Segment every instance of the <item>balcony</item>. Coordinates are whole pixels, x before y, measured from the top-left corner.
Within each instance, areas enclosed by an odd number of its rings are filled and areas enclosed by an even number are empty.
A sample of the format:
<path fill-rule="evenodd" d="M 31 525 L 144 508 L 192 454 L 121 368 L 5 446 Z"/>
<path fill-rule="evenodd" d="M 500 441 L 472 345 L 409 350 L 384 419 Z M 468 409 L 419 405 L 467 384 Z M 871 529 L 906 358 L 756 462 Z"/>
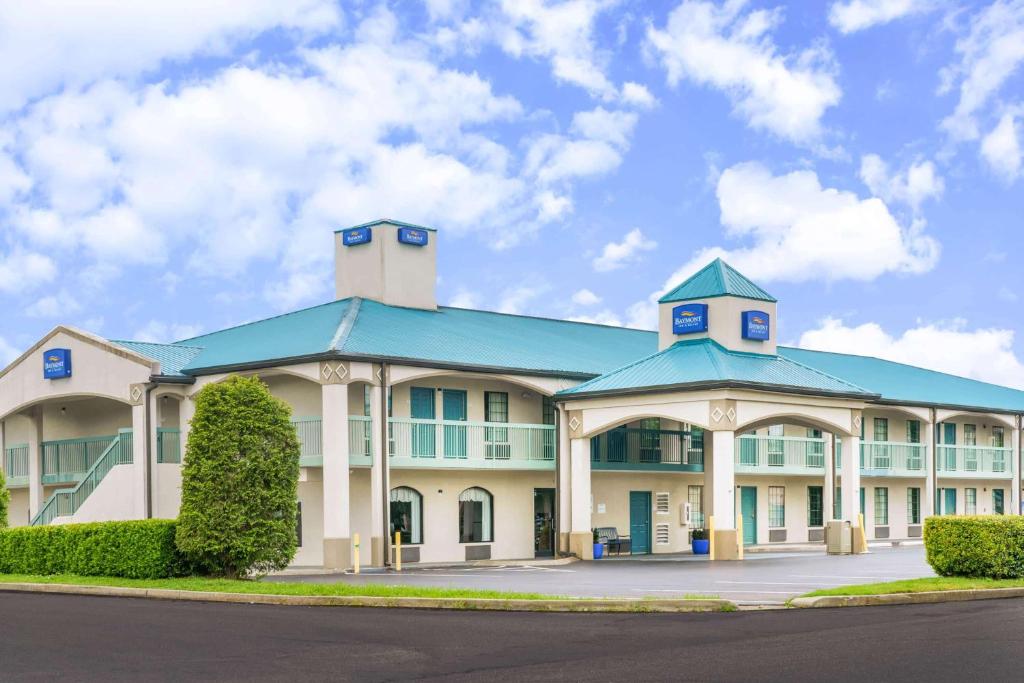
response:
<path fill-rule="evenodd" d="M 323 467 L 323 440 L 322 417 L 305 417 L 293 419 L 300 445 L 300 467 Z M 349 416 L 349 464 L 353 467 L 370 467 L 372 463 L 372 437 L 371 418 L 367 416 Z"/>
<path fill-rule="evenodd" d="M 862 476 L 873 477 L 885 476 L 896 477 L 925 477 L 927 472 L 926 465 L 926 445 L 918 443 L 880 442 L 861 441 L 861 456 L 860 467 Z"/>
<path fill-rule="evenodd" d="M 169 428 L 157 428 L 157 462 L 163 464 L 180 464 L 182 461 L 182 454 L 180 430 Z"/>
<path fill-rule="evenodd" d="M 389 440 L 388 449 L 390 466 L 398 468 L 449 468 L 553 470 L 555 458 L 555 427 L 550 425 L 450 421 L 404 418 L 390 418 L 389 423 Z"/>
<path fill-rule="evenodd" d="M 740 474 L 771 474 L 794 475 L 824 475 L 825 438 L 772 436 L 742 435 L 736 438 L 735 461 L 735 473 Z"/>
<path fill-rule="evenodd" d="M 643 471 L 704 472 L 703 448 L 703 434 L 697 435 L 686 431 L 652 430 L 636 428 L 617 428 L 591 438 L 591 468 L 595 471 Z"/>
<path fill-rule="evenodd" d="M 6 485 L 9 487 L 18 487 L 28 485 L 29 467 L 29 446 L 26 444 L 20 444 L 6 448 L 4 454 L 3 471 L 5 474 Z"/>
<path fill-rule="evenodd" d="M 1013 475 L 1012 466 L 1012 449 L 1003 447 L 966 446 L 961 445 L 937 445 L 936 450 L 936 467 L 938 476 L 950 478 L 970 478 L 1011 479 Z"/>
<path fill-rule="evenodd" d="M 55 484 L 76 483 L 80 481 L 99 459 L 119 437 L 115 435 L 46 441 L 42 442 L 42 470 L 41 475 L 42 483 L 46 485 Z"/>

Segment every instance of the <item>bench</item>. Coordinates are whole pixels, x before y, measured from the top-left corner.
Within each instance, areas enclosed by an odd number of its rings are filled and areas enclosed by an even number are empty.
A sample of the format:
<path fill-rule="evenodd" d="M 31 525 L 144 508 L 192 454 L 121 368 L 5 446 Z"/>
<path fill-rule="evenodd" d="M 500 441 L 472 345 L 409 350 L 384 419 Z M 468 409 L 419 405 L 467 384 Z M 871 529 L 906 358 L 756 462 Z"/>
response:
<path fill-rule="evenodd" d="M 609 554 L 614 550 L 616 555 L 620 555 L 624 550 L 627 554 L 631 552 L 631 541 L 629 537 L 620 537 L 615 527 L 602 527 L 596 529 L 598 542 L 604 544 L 608 549 Z"/>

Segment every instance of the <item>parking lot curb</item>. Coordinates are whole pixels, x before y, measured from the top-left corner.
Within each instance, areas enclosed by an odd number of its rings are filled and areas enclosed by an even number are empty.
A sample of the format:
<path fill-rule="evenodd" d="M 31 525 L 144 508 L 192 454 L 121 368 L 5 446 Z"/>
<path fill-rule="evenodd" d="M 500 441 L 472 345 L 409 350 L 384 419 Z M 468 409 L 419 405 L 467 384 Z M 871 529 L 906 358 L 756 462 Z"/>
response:
<path fill-rule="evenodd" d="M 903 593 L 868 595 L 803 597 L 792 599 L 789 604 L 798 608 L 851 607 L 882 605 L 928 604 L 951 602 L 1013 598 L 1024 597 L 1024 588 L 1000 588 L 998 589 L 981 589 Z"/>
<path fill-rule="evenodd" d="M 368 596 L 306 596 L 208 592 L 162 589 L 62 584 L 0 583 L 0 592 L 16 592 L 139 598 L 163 600 L 272 605 L 307 606 L 368 607 L 536 612 L 654 612 L 661 613 L 734 611 L 738 608 L 732 601 L 718 599 L 590 599 L 586 598 L 538 600 L 456 598 L 376 597 Z"/>

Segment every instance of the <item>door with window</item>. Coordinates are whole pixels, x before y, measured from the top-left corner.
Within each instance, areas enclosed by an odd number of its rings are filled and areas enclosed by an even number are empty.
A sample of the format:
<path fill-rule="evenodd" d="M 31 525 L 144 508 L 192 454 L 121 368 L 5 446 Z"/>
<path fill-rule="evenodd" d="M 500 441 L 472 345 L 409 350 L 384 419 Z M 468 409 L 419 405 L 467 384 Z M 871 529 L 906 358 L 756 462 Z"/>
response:
<path fill-rule="evenodd" d="M 413 420 L 428 420 L 432 421 L 436 419 L 435 391 L 433 388 L 411 387 L 410 392 L 410 415 Z M 436 448 L 436 424 L 415 423 L 411 424 L 411 433 L 412 445 L 411 452 L 413 457 L 434 457 Z"/>
<path fill-rule="evenodd" d="M 534 490 L 534 517 L 535 539 L 535 557 L 554 557 L 555 543 L 555 490 L 548 488 Z"/>
<path fill-rule="evenodd" d="M 741 513 L 743 520 L 743 541 L 744 545 L 752 545 L 757 543 L 757 487 L 745 486 L 740 488 L 741 508 Z"/>
<path fill-rule="evenodd" d="M 629 499 L 631 554 L 649 554 L 651 547 L 650 533 L 651 529 L 651 493 L 643 491 L 631 491 Z"/>
<path fill-rule="evenodd" d="M 465 459 L 468 455 L 467 448 L 467 429 L 466 425 L 449 424 L 455 422 L 467 422 L 467 395 L 465 390 L 442 389 L 442 402 L 444 426 L 444 457 L 449 458 Z"/>

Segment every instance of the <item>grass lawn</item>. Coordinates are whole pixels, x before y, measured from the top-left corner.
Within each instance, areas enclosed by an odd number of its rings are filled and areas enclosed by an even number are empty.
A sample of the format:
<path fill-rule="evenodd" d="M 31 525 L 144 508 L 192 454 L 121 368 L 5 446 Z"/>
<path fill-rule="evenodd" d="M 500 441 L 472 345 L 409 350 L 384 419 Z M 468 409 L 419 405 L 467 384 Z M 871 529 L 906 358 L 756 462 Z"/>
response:
<path fill-rule="evenodd" d="M 502 591 L 373 584 L 359 584 L 337 583 L 332 584 L 310 583 L 264 582 L 257 580 L 235 580 L 193 577 L 185 578 L 145 580 L 104 577 L 89 577 L 73 575 L 11 575 L 0 575 L 0 583 L 34 583 L 151 588 L 205 592 L 260 594 L 271 595 L 396 597 L 543 600 L 559 597 L 533 593 L 519 593 Z"/>
<path fill-rule="evenodd" d="M 843 586 L 812 591 L 800 597 L 847 596 L 924 592 L 980 589 L 1013 588 L 1024 587 L 1024 579 L 1007 579 L 1003 580 L 980 578 L 956 577 L 933 577 L 927 578 L 904 580 L 889 582 Z"/>

